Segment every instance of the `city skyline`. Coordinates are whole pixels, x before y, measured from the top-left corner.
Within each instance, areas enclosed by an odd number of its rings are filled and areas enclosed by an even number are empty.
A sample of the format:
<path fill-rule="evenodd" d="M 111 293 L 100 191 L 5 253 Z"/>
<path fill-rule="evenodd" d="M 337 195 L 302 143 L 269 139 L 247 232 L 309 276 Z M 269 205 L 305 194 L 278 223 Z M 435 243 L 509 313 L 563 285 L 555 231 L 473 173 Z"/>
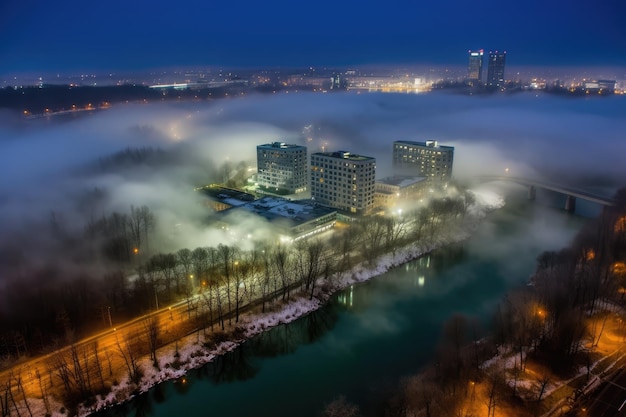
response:
<path fill-rule="evenodd" d="M 464 65 L 466 50 L 480 48 L 508 50 L 513 65 L 581 66 L 596 65 L 618 66 L 626 64 L 626 32 L 620 22 L 626 6 L 614 0 L 591 6 L 579 0 L 563 8 L 557 5 L 534 2 L 524 5 L 528 12 L 492 1 L 479 9 L 457 2 L 445 5 L 389 4 L 384 7 L 364 7 L 351 3 L 319 3 L 312 9 L 298 11 L 285 2 L 266 5 L 264 9 L 247 2 L 232 4 L 207 4 L 193 0 L 178 8 L 164 1 L 126 4 L 116 0 L 107 5 L 87 5 L 69 0 L 60 5 L 44 3 L 33 5 L 11 0 L 0 7 L 0 34 L 5 41 L 0 46 L 0 74 L 31 71 L 138 70 L 177 65 L 185 67 L 218 65 L 236 67 L 309 66 L 326 65 L 349 66 L 375 64 L 403 64 Z"/>

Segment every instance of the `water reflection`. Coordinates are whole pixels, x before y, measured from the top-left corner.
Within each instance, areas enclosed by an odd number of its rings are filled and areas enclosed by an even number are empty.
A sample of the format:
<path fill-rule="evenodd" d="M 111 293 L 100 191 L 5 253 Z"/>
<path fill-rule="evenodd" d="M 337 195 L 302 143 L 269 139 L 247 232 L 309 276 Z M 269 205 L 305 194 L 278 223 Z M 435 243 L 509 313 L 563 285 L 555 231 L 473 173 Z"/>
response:
<path fill-rule="evenodd" d="M 340 293 L 336 296 L 337 301 L 342 305 L 347 307 L 351 307 L 353 306 L 354 298 L 354 287 L 352 284 L 347 290 Z"/>
<path fill-rule="evenodd" d="M 226 354 L 216 358 L 211 362 L 195 371 L 187 378 L 191 381 L 185 385 L 191 384 L 194 379 L 210 379 L 214 384 L 227 383 L 238 381 L 244 381 L 252 378 L 258 373 L 259 369 L 252 361 L 252 356 L 250 353 L 250 348 L 247 344 L 243 344 L 242 346 Z"/>
<path fill-rule="evenodd" d="M 332 303 L 326 308 L 315 311 L 300 319 L 288 325 L 281 325 L 246 342 L 243 346 L 248 350 L 252 356 L 265 358 L 294 353 L 298 347 L 315 342 L 322 337 L 333 328 L 338 318 L 338 313 L 337 306 Z"/>
<path fill-rule="evenodd" d="M 165 401 L 166 399 L 165 393 L 163 387 L 160 385 L 156 385 L 154 388 L 153 397 L 156 403 L 161 403 Z"/>
<path fill-rule="evenodd" d="M 136 396 L 132 402 L 123 404 L 114 408 L 98 412 L 94 415 L 100 417 L 118 417 L 125 416 L 146 417 L 154 415 L 153 405 L 166 402 L 176 396 L 184 396 L 193 391 L 198 387 L 202 390 L 212 390 L 215 385 L 246 381 L 255 378 L 260 371 L 262 359 L 293 354 L 303 346 L 314 343 L 332 330 L 338 319 L 338 312 L 343 309 L 341 305 L 331 301 L 327 308 L 318 310 L 288 325 L 280 325 L 244 343 L 236 349 L 216 358 L 211 362 L 200 368 L 191 371 L 185 376 L 177 380 L 157 385 L 147 393 Z"/>
<path fill-rule="evenodd" d="M 133 401 L 136 403 L 134 417 L 147 417 L 152 415 L 153 409 L 152 404 L 153 406 L 153 396 L 143 395 L 139 395 L 141 396 L 136 397 L 136 401 Z"/>

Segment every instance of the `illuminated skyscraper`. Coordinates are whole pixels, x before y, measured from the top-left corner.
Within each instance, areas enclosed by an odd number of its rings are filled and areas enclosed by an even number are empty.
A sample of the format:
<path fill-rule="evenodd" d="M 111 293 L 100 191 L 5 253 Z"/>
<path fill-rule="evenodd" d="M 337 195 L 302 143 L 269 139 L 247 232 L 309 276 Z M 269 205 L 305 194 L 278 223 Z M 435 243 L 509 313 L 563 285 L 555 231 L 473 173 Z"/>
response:
<path fill-rule="evenodd" d="M 493 52 L 490 51 L 489 56 L 487 79 L 487 87 L 499 88 L 504 85 L 504 75 L 506 55 L 506 51 L 502 52 L 497 51 Z"/>
<path fill-rule="evenodd" d="M 476 51 L 469 51 L 468 77 L 467 77 L 469 81 L 476 81 L 481 82 L 482 80 L 483 49 Z"/>

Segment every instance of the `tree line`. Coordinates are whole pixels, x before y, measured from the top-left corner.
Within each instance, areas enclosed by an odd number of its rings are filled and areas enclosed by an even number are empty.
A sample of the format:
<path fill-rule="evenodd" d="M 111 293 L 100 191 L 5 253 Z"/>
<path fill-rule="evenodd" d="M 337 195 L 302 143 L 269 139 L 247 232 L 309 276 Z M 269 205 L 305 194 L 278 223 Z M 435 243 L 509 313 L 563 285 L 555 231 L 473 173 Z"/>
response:
<path fill-rule="evenodd" d="M 101 249 L 101 253 L 114 267 L 98 274 L 83 269 L 69 273 L 52 265 L 34 272 L 29 282 L 13 281 L 7 285 L 7 302 L 0 332 L 0 353 L 7 364 L 21 357 L 49 351 L 93 332 L 180 300 L 191 299 L 193 294 L 202 294 L 193 309 L 199 327 L 225 326 L 237 322 L 243 305 L 259 301 L 262 312 L 274 297 L 284 302 L 300 291 L 313 298 L 318 285 L 331 285 L 331 276 L 348 272 L 358 263 L 364 261 L 374 263 L 380 255 L 392 252 L 405 245 L 431 241 L 439 234 L 461 225 L 468 205 L 474 201 L 470 193 L 458 197 L 433 200 L 422 208 L 407 212 L 400 216 L 363 218 L 344 229 L 335 231 L 329 239 L 298 240 L 292 244 L 279 244 L 272 241 L 256 242 L 253 249 L 245 250 L 238 245 L 219 244 L 213 247 L 184 248 L 175 252 L 144 254 L 159 242 L 151 242 L 156 219 L 147 207 L 131 207 L 129 213 L 115 213 L 89 221 L 84 230 L 89 244 Z M 134 249 L 139 249 L 141 256 L 136 256 Z M 127 273 L 131 266 L 134 274 Z"/>

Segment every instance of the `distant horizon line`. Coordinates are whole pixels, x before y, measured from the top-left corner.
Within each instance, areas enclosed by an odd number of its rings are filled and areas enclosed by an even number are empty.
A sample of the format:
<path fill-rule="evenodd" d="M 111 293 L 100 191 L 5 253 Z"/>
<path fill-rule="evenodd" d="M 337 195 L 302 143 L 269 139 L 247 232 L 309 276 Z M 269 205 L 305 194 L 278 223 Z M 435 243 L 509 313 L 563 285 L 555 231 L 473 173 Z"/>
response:
<path fill-rule="evenodd" d="M 0 72 L 0 76 L 5 84 L 10 78 L 23 77 L 47 77 L 64 78 L 92 76 L 99 77 L 107 77 L 129 75 L 158 75 L 154 73 L 172 74 L 196 71 L 240 71 L 244 72 L 263 71 L 284 71 L 321 70 L 325 71 L 374 70 L 378 69 L 392 70 L 447 71 L 445 70 L 467 71 L 467 64 L 399 63 L 373 63 L 367 64 L 345 65 L 341 64 L 333 65 L 275 65 L 271 66 L 257 65 L 218 65 L 214 64 L 200 65 L 171 65 L 140 68 L 96 69 L 36 70 L 12 70 Z M 515 72 L 534 70 L 577 71 L 623 71 L 622 77 L 626 78 L 626 65 L 608 64 L 510 64 L 506 70 Z"/>

